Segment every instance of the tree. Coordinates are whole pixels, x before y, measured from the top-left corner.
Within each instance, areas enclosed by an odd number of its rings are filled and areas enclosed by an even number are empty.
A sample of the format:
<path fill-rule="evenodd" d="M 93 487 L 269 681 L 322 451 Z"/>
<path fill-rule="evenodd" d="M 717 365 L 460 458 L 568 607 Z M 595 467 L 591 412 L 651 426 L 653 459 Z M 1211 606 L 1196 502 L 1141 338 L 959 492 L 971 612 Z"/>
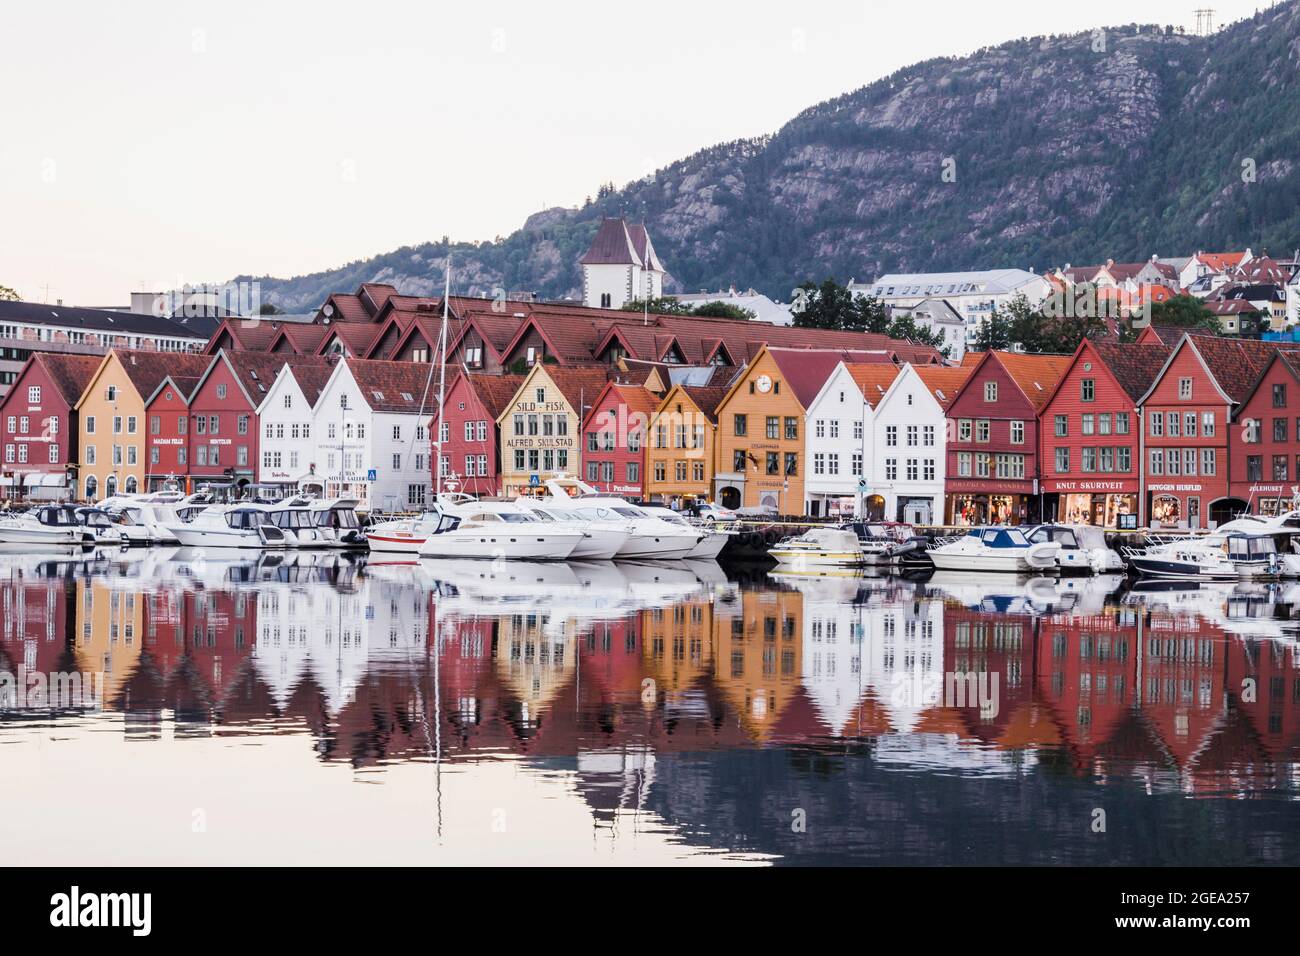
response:
<path fill-rule="evenodd" d="M 742 320 L 754 320 L 758 316 L 752 311 L 735 304 L 717 301 L 699 303 L 691 310 L 691 314 L 698 316 L 724 318 Z"/>
<path fill-rule="evenodd" d="M 259 306 L 258 313 L 260 315 L 267 316 L 283 314 L 281 309 L 270 303 L 263 303 Z"/>
<path fill-rule="evenodd" d="M 663 296 L 647 300 L 633 299 L 621 307 L 623 311 L 638 312 L 648 311 L 654 314 L 707 316 L 743 320 L 752 320 L 756 318 L 755 313 L 736 305 L 719 301 L 705 302 L 695 305 L 686 304 L 671 296 Z"/>
<path fill-rule="evenodd" d="M 1203 328 L 1221 333 L 1221 325 L 1219 319 L 1201 300 L 1189 295 L 1177 295 L 1163 301 L 1150 305 L 1150 323 L 1157 325 L 1190 328 Z"/>
<path fill-rule="evenodd" d="M 886 333 L 891 321 L 888 308 L 878 299 L 871 296 L 855 295 L 847 288 L 828 278 L 818 286 L 810 281 L 804 282 L 799 288 L 792 306 L 795 327 Z"/>
<path fill-rule="evenodd" d="M 0 300 L 11 301 L 21 301 L 21 297 L 17 291 L 7 286 L 0 285 Z"/>
<path fill-rule="evenodd" d="M 1011 334 L 1012 320 L 1003 309 L 999 308 L 986 318 L 978 327 L 975 342 L 975 350 L 982 351 L 1004 350 L 1010 347 L 1012 340 Z"/>
<path fill-rule="evenodd" d="M 1073 352 L 1084 338 L 1102 338 L 1110 333 L 1105 321 L 1095 316 L 1059 317 L 1045 315 L 1038 309 L 1030 306 L 1024 295 L 1018 295 L 1008 303 L 1001 306 L 981 325 L 977 334 L 975 347 L 979 350 L 1005 349 L 1016 343 L 1027 353 L 1069 354 Z"/>

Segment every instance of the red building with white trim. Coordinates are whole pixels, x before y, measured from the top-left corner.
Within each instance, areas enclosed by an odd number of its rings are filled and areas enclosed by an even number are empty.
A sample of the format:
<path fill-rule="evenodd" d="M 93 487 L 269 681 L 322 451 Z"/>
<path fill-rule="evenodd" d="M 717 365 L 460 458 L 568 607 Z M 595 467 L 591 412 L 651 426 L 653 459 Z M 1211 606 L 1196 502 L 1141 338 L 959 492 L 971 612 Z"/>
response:
<path fill-rule="evenodd" d="M 1128 345 L 1084 340 L 1078 347 L 1067 370 L 1039 415 L 1043 506 L 1043 519 L 1118 528 L 1124 515 L 1136 528 L 1142 521 L 1140 418 L 1137 401 L 1167 360 L 1170 348 L 1162 344 Z"/>
<path fill-rule="evenodd" d="M 53 499 L 68 497 L 68 464 L 77 462 L 77 434 L 75 405 L 102 361 L 102 356 L 36 352 L 30 356 L 0 404 L 0 442 L 3 446 L 3 469 L 0 475 L 0 491 L 6 496 Z"/>
<path fill-rule="evenodd" d="M 1249 511 L 1260 514 L 1280 514 L 1292 509 L 1300 498 L 1291 489 L 1300 482 L 1300 352 L 1277 350 L 1234 414 L 1234 426 L 1229 433 L 1230 478 L 1229 493 L 1233 498 L 1246 501 Z"/>
<path fill-rule="evenodd" d="M 150 491 L 160 490 L 170 481 L 178 481 L 182 488 L 188 489 L 189 465 L 189 398 L 200 380 L 198 377 L 169 376 L 159 384 L 151 396 L 146 397 L 146 446 L 145 486 Z"/>
<path fill-rule="evenodd" d="M 947 466 L 945 520 L 954 525 L 1019 524 L 1039 518 L 1041 504 L 1038 494 L 1039 463 L 1038 442 L 1038 415 L 1071 363 L 1071 356 L 989 351 L 978 357 L 974 369 L 948 407 Z"/>
<path fill-rule="evenodd" d="M 639 499 L 644 498 L 647 436 L 649 423 L 658 405 L 658 396 L 640 385 L 623 384 L 610 381 L 602 390 L 592 405 L 582 425 L 584 448 L 582 457 L 585 481 L 604 492 Z"/>
<path fill-rule="evenodd" d="M 1189 334 L 1182 337 L 1140 403 L 1143 410 L 1143 468 L 1147 500 L 1144 512 L 1147 524 L 1162 527 L 1207 527 L 1209 520 L 1220 524 L 1245 510 L 1247 501 L 1229 494 L 1229 436 L 1234 408 L 1248 393 L 1277 349 L 1272 343 Z"/>
<path fill-rule="evenodd" d="M 496 495 L 500 493 L 500 437 L 496 420 L 522 385 L 523 377 L 518 375 L 497 375 L 460 371 L 449 386 L 444 401 L 442 457 L 448 461 L 447 472 L 454 474 L 459 484 L 457 490 L 474 495 Z M 436 414 L 430 422 L 430 434 L 434 434 L 439 421 Z M 437 451 L 431 457 L 431 468 L 437 468 Z"/>

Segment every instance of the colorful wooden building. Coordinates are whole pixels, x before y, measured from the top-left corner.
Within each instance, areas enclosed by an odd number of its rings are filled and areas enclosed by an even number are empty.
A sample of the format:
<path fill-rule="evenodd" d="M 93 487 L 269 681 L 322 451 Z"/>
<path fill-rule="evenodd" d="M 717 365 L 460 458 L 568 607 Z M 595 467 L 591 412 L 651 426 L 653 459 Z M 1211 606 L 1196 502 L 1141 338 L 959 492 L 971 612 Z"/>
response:
<path fill-rule="evenodd" d="M 648 445 L 645 456 L 645 496 L 652 503 L 681 507 L 711 498 L 716 467 L 717 407 L 728 391 L 723 386 L 694 386 L 679 384 L 668 390 L 655 410 L 648 427 Z"/>
<path fill-rule="evenodd" d="M 0 405 L 0 425 L 3 447 L 3 470 L 0 474 L 0 489 L 7 497 L 40 498 L 69 498 L 77 459 L 77 433 L 74 406 L 101 362 L 101 357 L 35 351 L 25 363 Z"/>
<path fill-rule="evenodd" d="M 582 445 L 579 439 L 584 414 L 604 389 L 607 379 L 606 368 L 591 366 L 566 367 L 540 362 L 532 366 L 512 399 L 497 417 L 501 435 L 501 482 L 503 495 L 514 496 L 537 487 L 545 480 L 561 473 L 581 474 Z"/>
<path fill-rule="evenodd" d="M 1077 349 L 1067 370 L 1039 414 L 1038 424 L 1042 451 L 1040 462 L 1044 520 L 1098 525 L 1111 528 L 1144 524 L 1142 485 L 1140 418 L 1138 402 L 1168 357 L 1170 348 L 1156 339 L 1149 345 L 1085 341 Z"/>
<path fill-rule="evenodd" d="M 1041 510 L 1038 489 L 1039 468 L 1038 415 L 1071 363 L 1071 356 L 991 351 L 981 354 L 964 385 L 948 407 L 949 435 L 947 448 L 946 521 L 954 525 L 1019 524 L 1038 519 Z"/>
<path fill-rule="evenodd" d="M 443 418 L 443 442 L 441 452 L 447 463 L 446 471 L 458 481 L 458 490 L 471 495 L 496 495 L 501 493 L 500 466 L 500 429 L 498 418 L 523 384 L 523 375 L 498 375 L 459 371 L 446 391 Z M 438 427 L 436 414 L 430 423 L 431 434 Z"/>
<path fill-rule="evenodd" d="M 587 483 L 605 492 L 639 500 L 645 497 L 646 442 L 649 424 L 658 404 L 658 397 L 640 385 L 627 384 L 609 381 L 595 400 L 582 425 L 584 447 L 583 456 L 583 474 Z"/>

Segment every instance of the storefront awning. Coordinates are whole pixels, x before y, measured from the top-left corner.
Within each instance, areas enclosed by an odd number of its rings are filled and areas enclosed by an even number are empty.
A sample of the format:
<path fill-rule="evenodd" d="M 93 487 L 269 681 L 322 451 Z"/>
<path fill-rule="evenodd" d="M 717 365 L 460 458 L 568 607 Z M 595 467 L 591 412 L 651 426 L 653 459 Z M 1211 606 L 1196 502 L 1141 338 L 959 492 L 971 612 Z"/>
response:
<path fill-rule="evenodd" d="M 45 472 L 47 473 L 30 473 L 22 477 L 24 487 L 31 488 L 41 487 L 48 488 L 61 488 L 66 486 L 66 475 L 62 473 Z"/>
<path fill-rule="evenodd" d="M 19 477 L 7 475 L 0 475 L 0 487 L 14 487 L 19 485 L 21 478 Z"/>

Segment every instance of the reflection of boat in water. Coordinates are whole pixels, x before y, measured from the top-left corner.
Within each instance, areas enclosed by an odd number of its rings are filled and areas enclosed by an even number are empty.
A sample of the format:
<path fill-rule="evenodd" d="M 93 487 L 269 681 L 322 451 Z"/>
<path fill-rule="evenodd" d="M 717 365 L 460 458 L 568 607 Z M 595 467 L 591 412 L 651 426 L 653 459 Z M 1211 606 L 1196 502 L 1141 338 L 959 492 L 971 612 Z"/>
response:
<path fill-rule="evenodd" d="M 971 609 L 991 614 L 1034 615 L 1050 614 L 1067 608 L 1074 601 L 1068 592 L 1058 592 L 1058 581 L 1055 577 L 1022 575 L 1012 576 L 997 573 L 960 571 L 936 571 L 926 583 L 927 587 Z"/>
<path fill-rule="evenodd" d="M 1300 599 L 1300 587 L 1284 588 L 1269 583 L 1149 579 L 1143 579 L 1135 583 L 1123 599 L 1125 604 L 1159 609 L 1167 613 L 1204 620 L 1236 636 L 1275 639 L 1294 638 L 1296 625 L 1278 616 L 1281 609 Z"/>

